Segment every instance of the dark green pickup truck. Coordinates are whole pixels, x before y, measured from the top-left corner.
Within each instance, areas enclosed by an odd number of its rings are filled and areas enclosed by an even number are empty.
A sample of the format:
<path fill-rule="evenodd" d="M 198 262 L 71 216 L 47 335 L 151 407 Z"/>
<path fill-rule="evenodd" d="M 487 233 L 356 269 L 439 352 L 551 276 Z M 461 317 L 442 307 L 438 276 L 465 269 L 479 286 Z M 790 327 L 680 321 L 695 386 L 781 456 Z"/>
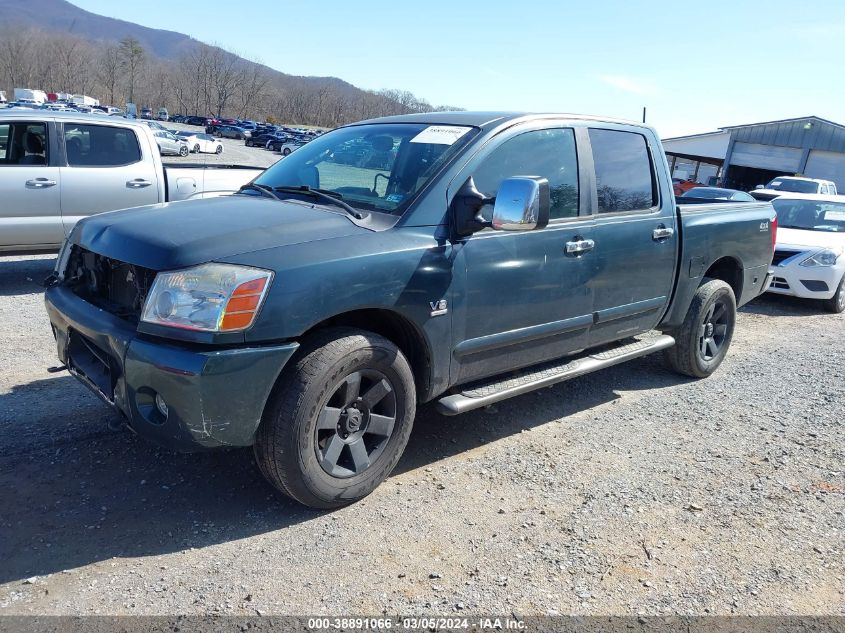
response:
<path fill-rule="evenodd" d="M 309 506 L 331 508 L 352 502 L 371 492 L 393 470 L 409 438 L 417 404 L 433 401 L 443 414 L 457 414 L 659 350 L 683 374 L 704 378 L 719 366 L 731 342 L 737 308 L 767 289 L 777 218 L 769 203 L 676 204 L 661 144 L 651 127 L 581 116 L 484 113 L 434 113 L 367 121 L 338 129 L 293 152 L 232 196 L 157 205 L 100 215 L 80 221 L 64 246 L 45 297 L 61 360 L 69 371 L 120 412 L 131 430 L 183 450 L 252 445 L 261 471 L 276 488 Z"/>

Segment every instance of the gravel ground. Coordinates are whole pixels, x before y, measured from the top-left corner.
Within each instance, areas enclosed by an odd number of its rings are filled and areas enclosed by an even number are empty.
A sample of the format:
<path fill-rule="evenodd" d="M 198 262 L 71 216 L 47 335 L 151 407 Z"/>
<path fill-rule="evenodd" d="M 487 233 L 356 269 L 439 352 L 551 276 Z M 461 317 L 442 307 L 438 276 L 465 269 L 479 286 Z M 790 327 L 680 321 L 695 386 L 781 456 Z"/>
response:
<path fill-rule="evenodd" d="M 126 433 L 106 429 L 112 414 L 68 374 L 47 375 L 56 356 L 38 282 L 51 270 L 52 258 L 0 259 L 0 421 L 5 438 L 0 460 L 0 614 L 492 614 L 845 614 L 845 540 L 843 452 L 845 317 L 826 314 L 815 305 L 778 297 L 763 297 L 741 311 L 733 347 L 721 369 L 707 381 L 685 380 L 664 369 L 660 357 L 649 357 L 455 418 L 439 417 L 429 406 L 420 410 L 407 452 L 392 476 L 365 501 L 333 513 L 312 512 L 278 496 L 260 477 L 249 450 L 183 455 L 161 450 Z"/>

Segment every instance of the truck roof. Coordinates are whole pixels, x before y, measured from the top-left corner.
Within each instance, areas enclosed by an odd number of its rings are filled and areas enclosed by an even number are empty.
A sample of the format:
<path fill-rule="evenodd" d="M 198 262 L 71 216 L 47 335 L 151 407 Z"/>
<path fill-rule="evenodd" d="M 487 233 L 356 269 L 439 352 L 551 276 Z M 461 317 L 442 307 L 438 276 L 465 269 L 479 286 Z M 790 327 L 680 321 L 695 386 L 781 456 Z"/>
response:
<path fill-rule="evenodd" d="M 558 119 L 583 120 L 624 124 L 647 128 L 651 127 L 635 121 L 628 120 L 568 113 L 539 113 L 496 111 L 452 111 L 409 114 L 384 117 L 356 122 L 348 125 L 360 125 L 374 123 L 421 123 L 435 125 L 448 125 L 471 126 L 488 129 L 506 122 L 514 122 L 520 120 L 531 120 L 551 118 Z"/>
<path fill-rule="evenodd" d="M 22 108 L 5 108 L 0 110 L 0 117 L 7 119 L 22 119 L 26 120 L 41 119 L 69 120 L 81 123 L 88 122 L 107 122 L 111 124 L 115 124 L 142 127 L 148 127 L 141 121 L 112 116 L 100 111 L 88 113 L 73 111 L 62 111 L 58 110 Z"/>

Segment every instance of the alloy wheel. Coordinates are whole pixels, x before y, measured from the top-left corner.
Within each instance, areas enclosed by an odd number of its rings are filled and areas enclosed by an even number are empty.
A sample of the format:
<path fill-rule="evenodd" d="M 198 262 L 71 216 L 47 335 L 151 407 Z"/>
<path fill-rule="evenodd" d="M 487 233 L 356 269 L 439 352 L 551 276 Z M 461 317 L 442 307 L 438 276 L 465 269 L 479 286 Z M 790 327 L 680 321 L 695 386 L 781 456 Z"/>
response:
<path fill-rule="evenodd" d="M 397 401 L 395 390 L 386 376 L 378 370 L 363 369 L 348 375 L 335 386 L 319 413 L 314 434 L 314 445 L 317 459 L 324 471 L 333 477 L 346 478 L 361 474 L 375 463 L 383 452 L 389 441 L 396 423 Z"/>
<path fill-rule="evenodd" d="M 699 328 L 698 350 L 702 360 L 709 361 L 718 356 L 727 337 L 729 321 L 729 312 L 728 307 L 722 300 L 717 300 L 709 307 Z"/>

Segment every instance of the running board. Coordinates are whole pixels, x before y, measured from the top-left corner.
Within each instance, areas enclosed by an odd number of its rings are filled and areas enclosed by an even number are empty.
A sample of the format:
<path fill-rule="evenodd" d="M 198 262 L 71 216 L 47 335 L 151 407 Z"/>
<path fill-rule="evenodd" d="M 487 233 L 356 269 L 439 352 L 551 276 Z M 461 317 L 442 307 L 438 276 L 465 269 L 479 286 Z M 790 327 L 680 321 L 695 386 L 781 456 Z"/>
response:
<path fill-rule="evenodd" d="M 497 377 L 464 385 L 459 393 L 444 396 L 437 401 L 436 409 L 443 415 L 456 415 L 580 376 L 671 347 L 676 343 L 673 337 L 661 334 L 614 347 L 593 351 L 574 359 L 566 359 L 527 368 L 516 374 L 508 374 L 506 378 Z"/>

